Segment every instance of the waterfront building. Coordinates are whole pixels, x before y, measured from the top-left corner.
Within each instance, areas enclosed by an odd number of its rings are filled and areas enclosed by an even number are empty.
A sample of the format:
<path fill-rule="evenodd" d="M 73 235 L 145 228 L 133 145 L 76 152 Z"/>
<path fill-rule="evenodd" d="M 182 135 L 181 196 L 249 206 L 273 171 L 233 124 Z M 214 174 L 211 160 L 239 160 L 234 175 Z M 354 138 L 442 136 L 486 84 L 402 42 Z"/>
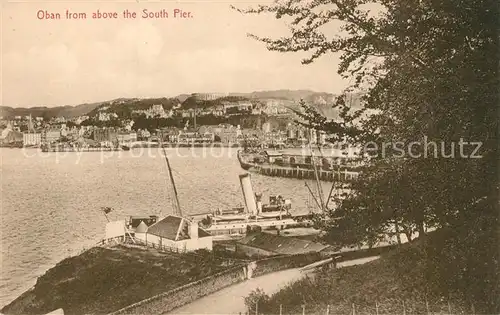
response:
<path fill-rule="evenodd" d="M 229 124 L 221 124 L 212 128 L 212 132 L 219 138 L 221 143 L 227 145 L 229 145 L 234 144 L 238 142 L 238 133 L 239 131 L 233 126 Z M 214 138 L 215 140 L 215 135 Z"/>
<path fill-rule="evenodd" d="M 281 152 L 277 151 L 272 151 L 268 150 L 264 152 L 267 159 L 268 163 L 274 164 L 275 163 L 278 161 L 282 161 L 283 154 Z"/>
<path fill-rule="evenodd" d="M 185 132 L 181 131 L 178 136 L 177 139 L 177 143 L 184 144 L 196 144 L 209 143 L 213 143 L 215 139 L 215 137 L 214 133 L 208 132 L 203 133 L 195 132 Z"/>
<path fill-rule="evenodd" d="M 41 133 L 23 133 L 23 145 L 26 146 L 37 146 L 41 144 L 42 142 L 42 140 Z"/>
<path fill-rule="evenodd" d="M 61 138 L 61 130 L 59 129 L 49 129 L 42 132 L 42 143 L 50 144 L 51 143 L 58 142 Z"/>
<path fill-rule="evenodd" d="M 23 134 L 13 129 L 9 123 L 6 128 L 2 130 L 1 134 L 0 135 L 0 144 L 3 145 L 10 144 L 19 143 L 23 141 Z"/>
<path fill-rule="evenodd" d="M 269 145 L 278 146 L 282 146 L 285 144 L 286 140 L 286 133 L 282 131 L 277 131 L 275 132 L 269 132 L 264 135 L 264 141 Z"/>
<path fill-rule="evenodd" d="M 119 145 L 129 145 L 133 142 L 136 142 L 137 140 L 137 133 L 133 132 L 124 131 L 117 133 L 116 138 L 117 136 L 117 141 Z"/>
<path fill-rule="evenodd" d="M 146 129 L 139 129 L 137 132 L 137 139 L 140 140 L 147 140 L 151 137 L 151 133 Z"/>
<path fill-rule="evenodd" d="M 166 247 L 183 252 L 193 251 L 203 249 L 212 250 L 213 246 L 213 237 L 199 226 L 197 222 L 193 222 L 181 217 L 170 215 L 148 227 L 144 236 L 146 244 L 153 244 L 159 247 Z"/>
<path fill-rule="evenodd" d="M 129 132 L 129 137 L 131 142 L 136 142 L 138 140 L 137 133 L 135 132 Z"/>
<path fill-rule="evenodd" d="M 117 140 L 119 145 L 126 145 L 130 143 L 130 134 L 127 132 L 119 132 L 117 135 Z"/>
<path fill-rule="evenodd" d="M 162 142 L 173 143 L 177 142 L 178 136 L 180 134 L 180 130 L 178 128 L 172 127 L 166 127 L 168 128 L 163 128 L 157 131 L 157 135 L 158 137 Z"/>
<path fill-rule="evenodd" d="M 92 139 L 97 142 L 109 144 L 109 143 L 113 143 L 117 141 L 117 131 L 113 128 L 95 128 L 92 133 Z"/>

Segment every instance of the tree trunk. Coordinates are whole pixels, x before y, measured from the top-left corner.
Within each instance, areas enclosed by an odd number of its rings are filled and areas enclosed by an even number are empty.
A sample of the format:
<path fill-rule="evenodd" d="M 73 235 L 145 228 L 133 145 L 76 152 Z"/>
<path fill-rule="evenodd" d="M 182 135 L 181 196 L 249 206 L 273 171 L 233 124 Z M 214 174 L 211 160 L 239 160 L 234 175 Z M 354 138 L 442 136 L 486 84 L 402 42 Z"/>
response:
<path fill-rule="evenodd" d="M 408 240 L 408 242 L 411 242 L 412 240 L 412 234 L 411 230 L 406 230 L 405 228 L 404 233 L 406 236 Z"/>
<path fill-rule="evenodd" d="M 420 238 L 424 236 L 425 235 L 425 231 L 424 224 L 423 220 L 417 223 L 419 235 L 418 237 Z"/>
<path fill-rule="evenodd" d="M 401 243 L 401 237 L 400 233 L 399 226 L 398 222 L 395 222 L 395 231 L 397 239 L 398 244 L 401 245 L 402 241 Z"/>

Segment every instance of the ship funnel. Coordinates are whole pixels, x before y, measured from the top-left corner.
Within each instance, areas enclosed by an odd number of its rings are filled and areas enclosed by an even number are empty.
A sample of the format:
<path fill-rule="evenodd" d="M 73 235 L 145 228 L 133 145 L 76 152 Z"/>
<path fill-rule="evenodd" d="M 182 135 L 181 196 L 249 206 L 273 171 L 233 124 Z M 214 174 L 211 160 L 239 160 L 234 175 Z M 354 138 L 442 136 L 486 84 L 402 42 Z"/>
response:
<path fill-rule="evenodd" d="M 256 215 L 258 214 L 257 205 L 251 181 L 250 174 L 246 173 L 248 174 L 243 174 L 239 176 L 240 178 L 240 182 L 243 194 L 243 196 L 245 200 L 246 207 L 249 213 Z"/>
<path fill-rule="evenodd" d="M 255 193 L 256 200 L 257 210 L 258 214 L 262 213 L 262 195 L 261 193 L 257 193 L 256 195 Z"/>

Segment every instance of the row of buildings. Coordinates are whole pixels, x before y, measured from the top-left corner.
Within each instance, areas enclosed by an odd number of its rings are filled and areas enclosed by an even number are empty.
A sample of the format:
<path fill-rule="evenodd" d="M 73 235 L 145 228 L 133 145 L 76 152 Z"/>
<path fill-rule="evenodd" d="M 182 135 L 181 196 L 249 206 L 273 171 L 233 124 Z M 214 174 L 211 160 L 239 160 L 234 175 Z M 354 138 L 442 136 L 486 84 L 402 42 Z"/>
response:
<path fill-rule="evenodd" d="M 144 129 L 134 130 L 126 128 L 84 126 L 76 126 L 68 127 L 64 124 L 40 129 L 33 128 L 23 133 L 13 128 L 9 125 L 2 132 L 0 138 L 0 144 L 20 144 L 24 146 L 39 146 L 43 144 L 49 145 L 64 142 L 70 143 L 82 138 L 93 140 L 97 145 L 106 147 L 131 145 L 138 141 L 184 144 L 219 143 L 226 145 L 249 143 L 253 145 L 265 145 L 270 146 L 301 145 L 306 143 L 317 144 L 324 144 L 327 140 L 325 134 L 291 125 L 286 130 L 272 130 L 267 122 L 261 130 L 253 129 L 245 129 L 228 124 L 223 124 L 211 126 L 202 126 L 195 128 L 182 128 L 169 127 L 151 131 Z"/>

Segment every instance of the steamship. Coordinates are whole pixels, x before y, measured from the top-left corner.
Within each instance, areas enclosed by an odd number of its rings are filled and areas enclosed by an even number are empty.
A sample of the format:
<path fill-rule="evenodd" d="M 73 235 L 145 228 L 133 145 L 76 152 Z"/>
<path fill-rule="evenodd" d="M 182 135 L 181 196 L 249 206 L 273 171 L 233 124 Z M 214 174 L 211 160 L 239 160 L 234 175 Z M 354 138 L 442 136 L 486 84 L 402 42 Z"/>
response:
<path fill-rule="evenodd" d="M 282 230 L 296 227 L 307 226 L 312 224 L 308 215 L 303 215 L 295 216 L 290 213 L 291 207 L 291 201 L 280 196 L 269 196 L 269 204 L 263 204 L 262 199 L 262 194 L 254 194 L 250 174 L 239 175 L 243 195 L 245 203 L 245 207 L 239 207 L 227 210 L 217 210 L 212 213 L 199 214 L 192 216 L 193 220 L 197 221 L 200 226 L 214 237 L 214 240 L 226 240 L 237 239 L 245 236 L 247 232 L 258 229 L 275 229 Z"/>

